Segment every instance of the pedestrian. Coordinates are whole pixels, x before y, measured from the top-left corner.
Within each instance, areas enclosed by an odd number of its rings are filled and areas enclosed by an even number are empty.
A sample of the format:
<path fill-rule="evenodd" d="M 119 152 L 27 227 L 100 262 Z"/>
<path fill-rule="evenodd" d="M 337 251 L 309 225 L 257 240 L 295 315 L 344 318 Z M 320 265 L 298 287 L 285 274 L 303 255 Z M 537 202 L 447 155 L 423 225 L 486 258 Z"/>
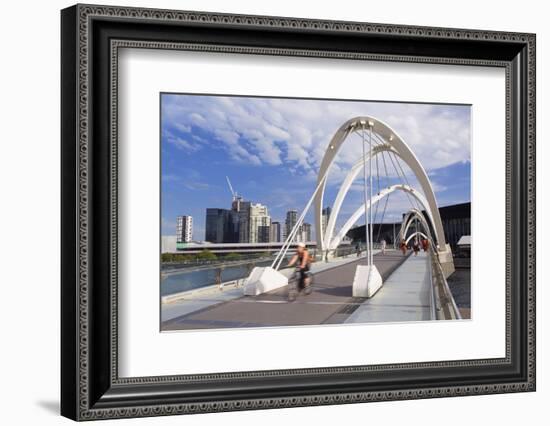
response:
<path fill-rule="evenodd" d="M 400 244 L 400 248 L 404 256 L 405 254 L 406 256 L 407 249 L 407 245 L 405 239 L 402 239 Z"/>
<path fill-rule="evenodd" d="M 383 255 L 385 254 L 386 246 L 386 241 L 387 240 L 383 239 L 381 241 L 381 250 Z"/>
<path fill-rule="evenodd" d="M 422 239 L 422 247 L 424 252 L 427 252 L 429 247 L 429 240 L 427 238 L 423 238 L 425 239 Z"/>
<path fill-rule="evenodd" d="M 356 253 L 357 257 L 360 257 L 361 250 L 360 245 L 361 244 L 357 243 L 355 249 L 356 249 Z"/>
<path fill-rule="evenodd" d="M 413 247 L 414 255 L 417 256 L 420 249 L 420 245 L 419 244 L 418 239 L 415 239 L 413 245 Z"/>

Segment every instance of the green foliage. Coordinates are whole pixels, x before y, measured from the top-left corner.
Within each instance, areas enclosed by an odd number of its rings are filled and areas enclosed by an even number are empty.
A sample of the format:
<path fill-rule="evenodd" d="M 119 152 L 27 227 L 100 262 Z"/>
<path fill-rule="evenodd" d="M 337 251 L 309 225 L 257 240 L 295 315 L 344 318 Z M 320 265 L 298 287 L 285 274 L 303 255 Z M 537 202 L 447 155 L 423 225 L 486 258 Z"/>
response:
<path fill-rule="evenodd" d="M 166 263 L 184 263 L 196 261 L 196 256 L 188 254 L 170 253 L 162 253 L 161 256 L 161 262 Z"/>
<path fill-rule="evenodd" d="M 233 252 L 226 254 L 224 258 L 227 260 L 237 260 L 241 259 L 242 255 L 234 252 Z"/>
<path fill-rule="evenodd" d="M 196 257 L 201 260 L 213 260 L 217 259 L 217 256 L 211 251 L 207 249 L 204 250 L 200 252 Z"/>
<path fill-rule="evenodd" d="M 241 260 L 271 257 L 272 253 L 268 252 L 254 253 L 245 253 L 229 252 L 231 253 L 217 255 L 208 249 L 204 249 L 200 253 L 196 254 L 170 253 L 161 253 L 161 263 L 188 263 L 205 261 L 222 260 L 232 261 Z"/>

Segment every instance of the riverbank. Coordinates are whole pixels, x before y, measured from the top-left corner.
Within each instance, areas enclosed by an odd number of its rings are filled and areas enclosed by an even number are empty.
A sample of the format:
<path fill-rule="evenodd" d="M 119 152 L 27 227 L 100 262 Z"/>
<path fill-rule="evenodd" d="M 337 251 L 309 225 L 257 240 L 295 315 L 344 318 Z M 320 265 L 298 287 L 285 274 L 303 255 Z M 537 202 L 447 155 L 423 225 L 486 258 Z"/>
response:
<path fill-rule="evenodd" d="M 161 262 L 161 274 L 166 275 L 174 273 L 183 273 L 192 270 L 214 267 L 232 266 L 244 264 L 258 263 L 273 260 L 273 256 L 268 256 L 264 257 L 258 257 L 229 260 L 220 259 L 207 261 L 185 262 Z"/>

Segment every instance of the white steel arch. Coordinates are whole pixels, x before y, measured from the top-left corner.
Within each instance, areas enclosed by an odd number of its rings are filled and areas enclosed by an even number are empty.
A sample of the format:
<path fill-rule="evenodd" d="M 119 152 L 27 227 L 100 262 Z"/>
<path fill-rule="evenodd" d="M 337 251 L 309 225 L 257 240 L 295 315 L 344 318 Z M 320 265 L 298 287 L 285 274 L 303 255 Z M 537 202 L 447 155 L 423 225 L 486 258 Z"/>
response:
<path fill-rule="evenodd" d="M 420 221 L 421 224 L 424 228 L 428 235 L 430 240 L 434 243 L 432 236 L 430 227 L 424 215 L 419 209 L 414 208 L 409 210 L 405 216 L 402 222 L 399 233 L 399 241 L 405 238 L 411 225 L 413 222 L 413 217 Z M 433 228 L 433 222 L 432 225 Z"/>
<path fill-rule="evenodd" d="M 418 235 L 419 235 L 424 238 L 428 240 L 429 240 L 428 236 L 422 232 L 418 231 L 413 233 L 406 239 L 406 244 L 408 244 L 412 238 Z"/>
<path fill-rule="evenodd" d="M 328 172 L 341 146 L 353 132 L 369 130 L 378 135 L 405 162 L 414 173 L 425 195 L 426 204 L 422 204 L 431 217 L 438 244 L 442 247 L 446 247 L 446 242 L 442 224 L 434 192 L 427 175 L 424 169 L 413 152 L 398 134 L 385 123 L 373 117 L 367 116 L 353 118 L 345 122 L 335 133 L 328 146 L 322 161 L 318 176 L 317 185 L 322 185 L 315 197 L 315 221 L 317 241 L 317 247 L 323 251 L 332 249 L 334 238 L 322 230 L 322 215 L 324 191 L 326 186 Z M 334 226 L 340 205 L 338 211 L 331 214 L 331 234 L 334 230 Z M 344 189 L 342 196 L 342 201 L 349 188 Z M 330 228 L 327 223 L 327 230 Z M 364 209 L 360 209 L 364 214 Z M 354 222 L 358 221 L 358 216 Z"/>
<path fill-rule="evenodd" d="M 332 238 L 326 249 L 329 250 L 335 250 L 338 246 L 343 238 L 351 228 L 361 217 L 365 213 L 365 209 L 369 209 L 389 194 L 397 190 L 407 192 L 417 199 L 422 206 L 426 209 L 429 219 L 433 224 L 433 217 L 428 207 L 428 201 L 420 192 L 415 190 L 408 185 L 400 184 L 396 185 L 393 185 L 380 191 L 377 195 L 367 202 L 367 206 L 363 203 L 359 207 L 351 216 L 341 228 L 336 236 Z"/>
<path fill-rule="evenodd" d="M 353 183 L 361 171 L 365 161 L 369 161 L 370 155 L 367 155 L 367 158 L 361 158 L 351 169 L 347 175 L 339 189 L 332 208 L 331 214 L 327 223 L 327 228 L 323 230 L 324 246 L 329 248 L 330 242 L 333 236 L 337 218 L 341 209 L 343 202 Z M 399 155 L 396 150 L 392 148 L 390 144 L 385 144 L 381 145 L 372 146 L 372 158 L 379 154 L 386 151 L 396 153 L 394 154 Z"/>

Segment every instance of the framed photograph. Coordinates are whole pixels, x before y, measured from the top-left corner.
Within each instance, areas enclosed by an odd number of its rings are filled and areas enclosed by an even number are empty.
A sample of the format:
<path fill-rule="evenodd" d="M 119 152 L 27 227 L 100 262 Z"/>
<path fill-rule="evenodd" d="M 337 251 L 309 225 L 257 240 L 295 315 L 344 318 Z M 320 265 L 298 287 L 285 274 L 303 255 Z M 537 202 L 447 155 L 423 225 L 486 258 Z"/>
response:
<path fill-rule="evenodd" d="M 77 5 L 61 11 L 62 97 L 62 305 L 61 413 L 74 420 L 134 417 L 528 391 L 535 391 L 535 34 L 115 7 Z"/>

